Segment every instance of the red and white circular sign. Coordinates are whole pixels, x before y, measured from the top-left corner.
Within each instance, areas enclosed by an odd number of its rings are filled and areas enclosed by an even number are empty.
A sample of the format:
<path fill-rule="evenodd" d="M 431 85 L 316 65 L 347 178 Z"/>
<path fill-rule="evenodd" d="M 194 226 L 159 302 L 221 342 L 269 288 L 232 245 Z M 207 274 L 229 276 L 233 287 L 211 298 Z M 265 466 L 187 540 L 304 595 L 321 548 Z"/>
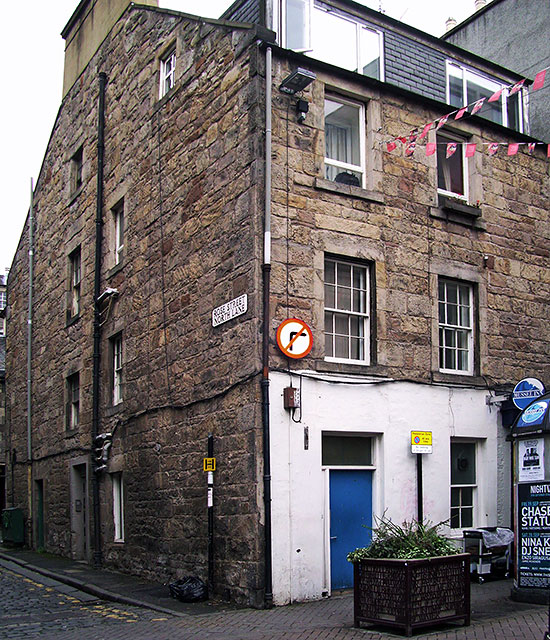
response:
<path fill-rule="evenodd" d="M 308 325 L 302 320 L 295 318 L 291 318 L 282 322 L 277 329 L 277 344 L 285 356 L 296 359 L 302 358 L 309 354 L 312 348 L 313 342 L 312 332 Z"/>

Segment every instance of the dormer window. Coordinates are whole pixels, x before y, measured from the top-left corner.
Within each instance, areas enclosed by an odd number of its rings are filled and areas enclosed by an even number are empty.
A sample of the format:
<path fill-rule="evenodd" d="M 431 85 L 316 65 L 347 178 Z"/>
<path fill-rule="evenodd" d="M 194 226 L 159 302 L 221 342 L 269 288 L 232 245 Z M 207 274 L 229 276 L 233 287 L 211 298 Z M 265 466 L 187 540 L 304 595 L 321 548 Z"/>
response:
<path fill-rule="evenodd" d="M 510 96 L 506 84 L 490 78 L 476 71 L 453 62 L 447 61 L 447 102 L 453 106 L 459 108 L 469 105 L 471 110 L 477 101 L 484 99 L 483 105 L 479 111 L 479 115 L 499 124 L 518 130 L 523 132 L 522 104 L 520 98 L 522 91 Z M 499 97 L 490 101 L 488 100 L 496 95 L 502 91 Z"/>
<path fill-rule="evenodd" d="M 322 4 L 316 0 L 281 0 L 279 5 L 281 43 L 283 47 L 307 54 L 316 59 L 360 74 L 383 80 L 383 42 L 382 33 L 360 21 L 356 17 Z"/>

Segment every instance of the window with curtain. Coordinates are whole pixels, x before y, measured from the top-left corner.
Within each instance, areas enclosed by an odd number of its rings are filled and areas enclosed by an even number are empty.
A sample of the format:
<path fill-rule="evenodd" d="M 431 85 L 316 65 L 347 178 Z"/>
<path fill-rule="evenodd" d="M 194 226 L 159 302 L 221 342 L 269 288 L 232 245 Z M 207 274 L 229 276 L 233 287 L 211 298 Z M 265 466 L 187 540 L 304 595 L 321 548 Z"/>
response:
<path fill-rule="evenodd" d="M 364 137 L 364 106 L 359 104 L 333 97 L 326 97 L 325 102 L 325 177 L 329 180 L 364 187 L 364 168 L 365 160 Z"/>
<path fill-rule="evenodd" d="M 464 200 L 468 200 L 468 179 L 467 164 L 468 160 L 465 156 L 464 151 L 464 139 L 445 133 L 438 133 L 436 137 L 437 147 L 437 165 L 438 191 L 444 194 L 459 198 Z M 453 145 L 456 145 L 453 152 Z"/>

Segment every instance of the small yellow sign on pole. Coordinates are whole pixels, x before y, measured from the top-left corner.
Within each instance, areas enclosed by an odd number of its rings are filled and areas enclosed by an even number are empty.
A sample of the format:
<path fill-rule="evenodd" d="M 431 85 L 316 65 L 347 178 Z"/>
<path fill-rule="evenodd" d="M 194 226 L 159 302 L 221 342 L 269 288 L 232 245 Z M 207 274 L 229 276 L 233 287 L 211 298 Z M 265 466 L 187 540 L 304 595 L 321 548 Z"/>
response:
<path fill-rule="evenodd" d="M 432 431 L 411 431 L 411 453 L 432 453 Z"/>
<path fill-rule="evenodd" d="M 206 472 L 212 472 L 216 470 L 216 458 L 204 458 L 203 461 L 203 470 Z"/>

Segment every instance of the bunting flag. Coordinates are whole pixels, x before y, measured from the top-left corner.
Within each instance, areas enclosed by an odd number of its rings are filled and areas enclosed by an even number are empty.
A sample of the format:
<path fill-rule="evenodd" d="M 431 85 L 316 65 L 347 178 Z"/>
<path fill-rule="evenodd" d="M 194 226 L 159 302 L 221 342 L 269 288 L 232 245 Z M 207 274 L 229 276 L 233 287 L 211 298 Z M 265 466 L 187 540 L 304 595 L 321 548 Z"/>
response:
<path fill-rule="evenodd" d="M 513 85 L 511 89 L 509 89 L 509 95 L 513 95 L 519 92 L 522 88 L 525 82 L 525 79 L 520 80 L 520 81 Z"/>
<path fill-rule="evenodd" d="M 397 145 L 394 141 L 391 141 L 387 142 L 387 151 L 390 152 L 391 152 L 396 149 Z"/>
<path fill-rule="evenodd" d="M 492 143 L 488 145 L 488 149 L 489 155 L 493 156 L 497 154 L 499 147 L 499 143 Z"/>
<path fill-rule="evenodd" d="M 488 102 L 494 102 L 499 100 L 503 91 L 503 89 L 499 89 L 499 90 L 495 92 L 492 96 L 488 98 Z"/>
<path fill-rule="evenodd" d="M 466 158 L 473 157 L 475 153 L 477 147 L 476 143 L 469 143 L 466 145 L 465 156 Z"/>
<path fill-rule="evenodd" d="M 535 149 L 536 143 L 528 143 L 528 153 L 531 154 L 533 153 Z"/>
<path fill-rule="evenodd" d="M 425 150 L 426 156 L 430 156 L 434 154 L 436 151 L 437 146 L 436 143 L 428 143 L 426 144 L 426 148 Z"/>
<path fill-rule="evenodd" d="M 550 144 L 548 144 L 547 151 L 547 157 L 549 157 L 550 159 Z"/>
<path fill-rule="evenodd" d="M 463 108 L 459 110 L 455 116 L 455 120 L 457 120 L 461 118 L 467 110 L 467 107 L 463 107 Z"/>
<path fill-rule="evenodd" d="M 437 125 L 436 130 L 438 130 L 443 126 L 445 125 L 448 119 L 451 114 L 449 114 L 443 117 L 439 120 Z"/>
<path fill-rule="evenodd" d="M 546 72 L 548 70 L 544 70 L 540 71 L 535 77 L 531 90 L 534 91 L 541 89 L 544 85 Z"/>
<path fill-rule="evenodd" d="M 475 103 L 471 113 L 473 115 L 474 115 L 481 110 L 480 109 L 483 107 L 485 100 L 485 98 L 482 98 Z"/>
<path fill-rule="evenodd" d="M 409 157 L 412 156 L 415 150 L 416 146 L 416 142 L 410 142 L 405 149 L 405 156 Z"/>
<path fill-rule="evenodd" d="M 427 135 L 433 124 L 433 122 L 430 122 L 425 125 L 423 130 L 419 137 L 419 139 L 422 139 Z"/>
<path fill-rule="evenodd" d="M 412 130 L 409 136 L 409 142 L 411 143 L 415 142 L 418 136 L 418 129 L 416 128 Z"/>
<path fill-rule="evenodd" d="M 519 149 L 519 143 L 512 143 L 508 145 L 508 149 L 507 154 L 508 156 L 512 156 L 517 154 Z"/>
<path fill-rule="evenodd" d="M 452 143 L 448 143 L 446 149 L 446 157 L 447 159 L 453 155 L 456 152 L 458 144 L 454 142 Z"/>

